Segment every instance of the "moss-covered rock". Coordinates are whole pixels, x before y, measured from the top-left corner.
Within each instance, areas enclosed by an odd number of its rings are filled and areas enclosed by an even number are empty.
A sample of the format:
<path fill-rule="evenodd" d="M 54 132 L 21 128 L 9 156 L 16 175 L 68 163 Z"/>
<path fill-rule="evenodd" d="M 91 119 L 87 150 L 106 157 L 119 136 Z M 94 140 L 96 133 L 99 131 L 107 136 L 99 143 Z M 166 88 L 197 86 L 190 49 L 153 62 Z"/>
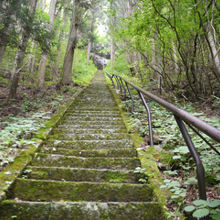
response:
<path fill-rule="evenodd" d="M 120 169 L 134 169 L 138 166 L 140 165 L 140 161 L 136 158 L 105 158 L 99 157 L 87 158 L 70 156 L 56 155 L 38 154 L 33 160 L 31 163 L 32 166 L 37 166 L 58 167 L 71 167 L 92 168 L 99 168 Z"/>
<path fill-rule="evenodd" d="M 109 201 L 120 202 L 149 201 L 155 200 L 152 195 L 152 191 L 147 185 L 135 184 L 127 184 L 119 183 L 121 184 L 105 183 L 74 182 L 58 181 L 30 180 L 25 179 L 17 179 L 12 189 L 8 194 L 10 198 L 15 198 L 28 201 L 101 201 L 105 202 Z"/>
<path fill-rule="evenodd" d="M 162 220 L 166 219 L 162 216 L 161 210 L 157 203 L 151 202 L 119 203 L 115 203 L 110 202 L 106 203 L 100 202 L 76 202 L 72 203 L 68 202 L 55 202 L 51 203 L 45 202 L 25 202 L 5 201 L 1 206 L 2 210 L 3 210 L 0 214 L 0 218 L 3 220 L 12 220 L 11 216 L 16 216 L 15 220 L 37 220 L 35 219 L 44 220 L 52 219 L 55 220 L 95 220 L 158 220 Z"/>

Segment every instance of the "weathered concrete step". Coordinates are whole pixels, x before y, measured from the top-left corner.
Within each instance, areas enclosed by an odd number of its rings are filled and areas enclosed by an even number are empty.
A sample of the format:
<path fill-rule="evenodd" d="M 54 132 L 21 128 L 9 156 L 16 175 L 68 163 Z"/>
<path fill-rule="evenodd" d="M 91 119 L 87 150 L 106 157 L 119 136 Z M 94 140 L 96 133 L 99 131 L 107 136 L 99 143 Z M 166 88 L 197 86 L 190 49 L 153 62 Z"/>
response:
<path fill-rule="evenodd" d="M 79 121 L 85 121 L 83 120 L 90 121 L 119 121 L 123 122 L 122 121 L 121 117 L 112 117 L 108 116 L 106 117 L 96 116 L 98 117 L 94 116 L 87 116 L 83 117 L 79 116 L 66 116 L 65 115 L 64 120 Z"/>
<path fill-rule="evenodd" d="M 64 129 L 66 128 L 57 128 L 53 129 L 53 130 L 52 134 L 60 133 L 71 134 L 101 134 L 99 133 L 104 134 L 113 134 L 122 133 L 126 133 L 126 129 L 124 128 L 106 128 L 108 129 L 104 128 L 100 129 L 101 128 L 96 129 L 88 128 L 82 129 L 81 127 L 80 129 L 72 128 Z"/>
<path fill-rule="evenodd" d="M 102 101 L 98 102 L 92 103 L 94 102 L 88 103 L 85 102 L 81 103 L 77 103 L 79 104 L 75 107 L 79 109 L 83 108 L 81 109 L 86 108 L 93 108 L 97 109 L 95 108 L 99 109 L 100 107 L 104 110 L 106 108 L 111 108 L 111 109 L 115 107 L 115 108 L 117 107 L 116 103 L 100 102 Z"/>
<path fill-rule="evenodd" d="M 54 167 L 38 167 L 28 166 L 24 171 L 22 175 L 22 177 L 26 177 L 29 179 L 53 180 L 66 181 L 88 182 L 100 182 L 121 183 L 138 183 L 138 179 L 139 179 L 138 175 L 134 174 L 133 170 L 129 171 L 120 170 L 98 169 L 92 169 L 76 168 Z"/>
<path fill-rule="evenodd" d="M 100 118 L 104 117 L 108 117 L 112 118 L 110 117 L 121 119 L 121 115 L 118 113 L 119 114 L 113 113 L 89 113 L 91 114 L 83 113 L 67 113 L 66 112 L 65 117 L 79 117 L 83 118 L 88 117 L 102 117 Z"/>
<path fill-rule="evenodd" d="M 86 125 L 76 124 L 68 124 L 70 125 L 65 124 L 61 124 L 57 126 L 58 130 L 59 128 L 64 129 L 69 129 L 67 130 L 74 129 L 95 129 L 93 130 L 102 129 L 116 129 L 120 130 L 120 129 L 124 130 L 125 128 L 125 126 L 123 125 L 111 125 L 107 124 L 103 125 L 95 124 L 97 125 L 91 124 Z"/>
<path fill-rule="evenodd" d="M 142 185 L 142 184 L 115 183 L 111 183 L 79 182 L 51 181 L 45 180 L 39 180 L 25 179 L 17 178 L 11 190 L 8 194 L 9 198 L 15 198 L 28 201 L 45 201 L 49 202 L 54 201 L 95 201 L 108 202 L 106 201 L 121 202 L 152 201 L 153 199 L 152 191 L 147 184 Z"/>
<path fill-rule="evenodd" d="M 2 215 L 0 215 L 0 220 L 12 220 L 11 216 L 16 216 L 16 220 L 56 220 L 164 220 L 164 218 L 160 206 L 155 202 L 106 202 L 108 203 L 100 202 L 27 202 L 23 201 L 5 200 L 1 205 L 1 211 Z"/>
<path fill-rule="evenodd" d="M 57 154 L 69 156 L 86 157 L 136 157 L 137 155 L 136 150 L 132 148 L 122 149 L 107 149 L 89 150 L 79 150 L 62 148 L 54 147 L 42 147 L 39 151 L 40 153 L 49 154 Z"/>
<path fill-rule="evenodd" d="M 121 120 L 119 121 L 103 121 L 99 120 L 95 121 L 85 120 L 87 119 L 81 120 L 83 119 L 79 120 L 74 120 L 64 119 L 63 121 L 62 119 L 62 124 L 71 125 L 76 125 L 80 124 L 81 126 L 94 125 L 98 125 L 103 126 L 105 125 L 110 126 L 108 125 L 115 126 L 125 126 L 123 122 Z"/>
<path fill-rule="evenodd" d="M 120 140 L 101 140 L 103 141 L 97 140 L 92 140 L 74 141 L 56 140 L 47 140 L 43 146 L 41 147 L 53 147 L 70 149 L 81 150 L 87 150 L 104 149 L 118 149 L 123 148 L 121 149 L 133 148 L 133 142 L 130 140 L 126 139 Z"/>
<path fill-rule="evenodd" d="M 49 135 L 49 137 L 47 138 L 54 140 L 54 139 L 59 140 L 115 140 L 128 139 L 130 138 L 128 134 L 126 133 L 121 133 L 103 134 L 91 134 L 87 133 L 83 134 L 76 134 L 69 132 L 71 133 L 57 133 Z"/>
<path fill-rule="evenodd" d="M 64 115 L 67 116 L 73 116 L 77 117 L 78 116 L 83 117 L 87 116 L 92 117 L 114 117 L 121 118 L 121 116 L 119 112 L 115 113 L 117 112 L 76 112 L 78 113 L 74 112 L 68 112 Z"/>
<path fill-rule="evenodd" d="M 73 109 L 72 111 L 71 107 L 66 113 L 67 114 L 73 114 L 71 113 L 76 114 L 86 114 L 91 115 L 89 114 L 93 115 L 98 114 L 103 115 L 101 114 L 105 115 L 109 115 L 114 114 L 112 115 L 116 114 L 116 115 L 120 114 L 119 111 L 120 110 L 113 110 L 109 109 L 104 111 L 102 110 L 97 111 L 93 110 L 90 111 L 86 110 L 75 110 Z"/>
<path fill-rule="evenodd" d="M 112 107 L 111 105 L 111 108 L 108 106 L 99 105 L 101 106 L 95 106 L 89 105 L 91 106 L 76 106 L 73 108 L 71 108 L 71 110 L 78 111 L 80 110 L 85 111 L 108 111 L 109 109 L 112 110 L 119 110 L 118 107 L 119 106 L 117 106 Z"/>
<path fill-rule="evenodd" d="M 113 169 L 111 170 L 118 169 L 134 169 L 139 166 L 140 166 L 140 161 L 136 158 L 125 157 L 119 158 L 113 158 L 109 157 L 105 158 L 101 157 L 96 157 L 90 158 L 82 157 L 68 156 L 53 154 L 44 154 L 38 153 L 31 163 L 32 166 L 53 167 L 59 167 L 90 168 L 100 168 Z"/>
<path fill-rule="evenodd" d="M 82 98 L 76 102 L 79 104 L 84 103 L 104 103 L 115 104 L 115 102 L 113 98 L 109 95 L 109 96 L 102 97 L 98 96 L 91 96 L 87 98 Z"/>

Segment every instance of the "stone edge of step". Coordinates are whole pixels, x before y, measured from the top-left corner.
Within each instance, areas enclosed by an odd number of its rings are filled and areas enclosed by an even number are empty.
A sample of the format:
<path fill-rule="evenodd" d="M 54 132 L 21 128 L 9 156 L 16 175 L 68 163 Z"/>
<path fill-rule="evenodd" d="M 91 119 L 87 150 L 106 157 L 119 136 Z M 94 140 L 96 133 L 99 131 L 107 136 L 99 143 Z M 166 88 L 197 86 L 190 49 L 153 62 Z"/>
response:
<path fill-rule="evenodd" d="M 44 126 L 40 128 L 37 132 L 37 133 L 32 140 L 36 143 L 31 145 L 26 149 L 22 150 L 15 158 L 13 163 L 12 163 L 2 171 L 0 173 L 0 202 L 5 199 L 6 199 L 6 193 L 14 182 L 16 178 L 20 175 L 23 170 L 32 159 L 34 154 L 36 151 L 42 144 L 47 137 L 51 132 L 54 127 L 55 127 L 66 112 L 76 99 L 87 87 L 82 87 L 84 88 L 80 88 L 76 91 L 68 102 L 60 107 L 58 113 L 54 114 L 44 125 Z"/>

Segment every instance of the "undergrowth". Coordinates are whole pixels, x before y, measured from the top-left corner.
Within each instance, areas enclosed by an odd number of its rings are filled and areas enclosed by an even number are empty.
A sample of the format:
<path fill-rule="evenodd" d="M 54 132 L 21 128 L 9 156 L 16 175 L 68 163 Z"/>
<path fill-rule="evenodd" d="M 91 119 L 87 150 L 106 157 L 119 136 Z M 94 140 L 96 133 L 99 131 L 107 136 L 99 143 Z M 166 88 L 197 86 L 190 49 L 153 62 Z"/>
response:
<path fill-rule="evenodd" d="M 173 115 L 160 105 L 152 101 L 148 100 L 148 104 L 151 110 L 152 118 L 152 124 L 154 133 L 154 137 L 156 144 L 159 144 L 162 149 L 168 151 L 173 156 L 169 163 L 161 166 L 161 162 L 159 157 L 155 159 L 159 165 L 159 168 L 163 167 L 163 172 L 164 184 L 161 188 L 167 187 L 173 193 L 168 204 L 169 208 L 168 215 L 173 219 L 178 219 L 178 212 L 183 209 L 185 204 L 189 204 L 196 200 L 198 192 L 196 175 L 195 164 L 183 139 Z M 215 200 L 219 201 L 220 197 L 218 190 L 220 186 L 220 164 L 219 155 L 215 152 L 197 135 L 189 127 L 188 129 L 189 133 L 196 148 L 199 153 L 205 169 L 206 181 L 209 200 Z M 144 137 L 145 141 L 145 147 L 148 147 L 149 138 L 148 137 L 147 113 L 138 96 L 134 94 L 135 106 L 135 111 L 131 120 L 130 123 L 131 130 L 138 131 L 140 135 Z M 181 108 L 207 122 L 207 123 L 220 129 L 220 120 L 216 117 L 207 117 L 205 114 L 196 112 L 192 104 L 188 103 L 183 106 L 179 106 Z M 220 145 L 215 142 L 205 134 L 202 134 L 208 141 L 220 151 Z M 123 102 L 122 107 L 128 111 L 131 109 L 131 101 L 129 100 Z M 215 216 L 220 217 L 219 209 L 214 209 Z M 175 105 L 179 105 L 177 102 Z"/>
<path fill-rule="evenodd" d="M 43 93 L 39 93 L 34 96 L 30 96 L 29 94 L 23 94 L 23 99 L 21 102 L 11 103 L 10 106 L 6 106 L 1 109 L 0 128 L 0 171 L 4 169 L 9 163 L 13 162 L 17 154 L 23 149 L 27 148 L 29 145 L 34 143 L 32 138 L 40 127 L 43 127 L 44 123 L 52 116 L 52 114 L 58 111 L 60 105 L 65 104 L 68 99 L 77 91 L 77 87 L 65 86 L 58 91 L 52 88 Z M 16 108 L 16 113 L 11 110 L 11 114 L 7 114 L 8 108 Z"/>

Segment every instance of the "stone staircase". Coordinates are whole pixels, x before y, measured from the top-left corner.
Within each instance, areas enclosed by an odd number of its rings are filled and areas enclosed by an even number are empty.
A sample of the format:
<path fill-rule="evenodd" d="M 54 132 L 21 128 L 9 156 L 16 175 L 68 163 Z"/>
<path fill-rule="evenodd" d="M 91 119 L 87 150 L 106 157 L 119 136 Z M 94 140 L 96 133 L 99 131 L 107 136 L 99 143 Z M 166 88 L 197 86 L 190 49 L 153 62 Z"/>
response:
<path fill-rule="evenodd" d="M 68 110 L 63 119 L 50 135 L 47 140 L 36 153 L 33 160 L 26 168 L 21 176 L 17 178 L 8 193 L 7 200 L 3 201 L 0 210 L 0 220 L 13 219 L 29 220 L 32 219 L 42 220 L 46 219 L 63 220 L 138 220 L 157 220 L 164 219 L 161 209 L 154 197 L 152 191 L 147 184 L 138 184 L 138 175 L 134 174 L 135 167 L 140 166 L 140 162 L 133 147 L 132 141 L 127 133 L 126 129 L 117 106 L 110 92 L 104 82 L 104 76 L 100 71 L 92 83 Z"/>

